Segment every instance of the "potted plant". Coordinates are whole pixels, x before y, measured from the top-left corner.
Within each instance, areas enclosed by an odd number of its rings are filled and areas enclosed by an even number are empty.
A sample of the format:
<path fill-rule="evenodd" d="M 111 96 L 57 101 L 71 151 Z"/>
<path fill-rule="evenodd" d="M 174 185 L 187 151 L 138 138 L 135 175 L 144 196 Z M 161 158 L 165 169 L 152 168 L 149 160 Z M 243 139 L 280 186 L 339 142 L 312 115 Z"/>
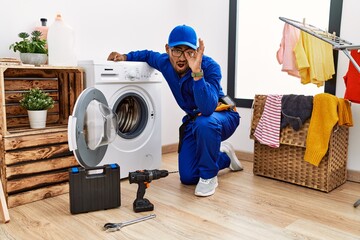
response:
<path fill-rule="evenodd" d="M 26 92 L 23 96 L 23 97 L 19 102 L 21 107 L 27 109 L 31 128 L 45 128 L 46 124 L 47 110 L 54 107 L 54 102 L 53 98 L 49 96 L 49 94 L 45 92 L 38 88 L 33 88 Z"/>
<path fill-rule="evenodd" d="M 24 32 L 19 33 L 18 35 L 22 40 L 18 42 L 16 42 L 10 45 L 9 49 L 11 49 L 15 52 L 20 52 L 20 58 L 23 63 L 28 64 L 33 64 L 37 66 L 40 65 L 46 64 L 48 58 L 47 56 L 48 50 L 46 45 L 47 43 L 46 39 L 41 39 L 42 32 L 36 30 L 31 33 L 31 38 L 28 33 Z"/>

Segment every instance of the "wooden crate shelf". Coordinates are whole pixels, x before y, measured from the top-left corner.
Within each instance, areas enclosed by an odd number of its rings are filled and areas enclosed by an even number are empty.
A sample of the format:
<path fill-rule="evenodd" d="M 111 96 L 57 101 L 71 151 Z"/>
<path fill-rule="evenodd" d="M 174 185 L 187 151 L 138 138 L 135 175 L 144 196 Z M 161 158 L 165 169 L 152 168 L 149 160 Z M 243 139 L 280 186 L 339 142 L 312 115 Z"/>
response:
<path fill-rule="evenodd" d="M 9 208 L 69 192 L 68 179 L 68 168 L 79 165 L 75 158 L 68 148 L 67 135 L 67 127 L 68 117 L 72 113 L 76 99 L 83 90 L 83 69 L 74 67 L 46 67 L 0 66 L 0 91 L 1 95 L 0 116 L 0 175 Z M 37 87 L 49 93 L 56 103 L 54 108 L 48 111 L 47 124 L 46 129 L 30 129 L 26 110 L 20 107 L 19 101 L 23 93 L 33 87 Z"/>

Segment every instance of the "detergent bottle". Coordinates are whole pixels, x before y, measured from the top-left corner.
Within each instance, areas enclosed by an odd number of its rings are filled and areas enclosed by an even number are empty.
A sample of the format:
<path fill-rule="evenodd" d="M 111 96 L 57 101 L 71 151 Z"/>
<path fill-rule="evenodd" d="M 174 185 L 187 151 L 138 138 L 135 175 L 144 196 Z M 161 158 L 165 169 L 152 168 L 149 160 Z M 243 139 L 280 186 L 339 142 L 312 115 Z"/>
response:
<path fill-rule="evenodd" d="M 48 42 L 48 64 L 51 66 L 77 66 L 77 60 L 75 50 L 75 35 L 73 29 L 63 21 L 61 14 L 57 14 L 55 20 L 48 30 L 47 40 Z"/>
<path fill-rule="evenodd" d="M 46 40 L 47 40 L 48 27 L 47 26 L 47 20 L 46 18 L 42 18 L 40 19 L 41 23 L 41 26 L 36 27 L 35 30 L 40 31 L 42 34 L 40 38 Z"/>

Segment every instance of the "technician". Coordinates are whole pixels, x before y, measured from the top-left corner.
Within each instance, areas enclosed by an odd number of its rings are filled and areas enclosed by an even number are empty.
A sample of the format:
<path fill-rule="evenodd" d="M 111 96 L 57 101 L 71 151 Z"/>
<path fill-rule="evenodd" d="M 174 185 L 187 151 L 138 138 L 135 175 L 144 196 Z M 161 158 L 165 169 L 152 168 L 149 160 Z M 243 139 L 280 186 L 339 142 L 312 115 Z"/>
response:
<path fill-rule="evenodd" d="M 195 196 L 208 196 L 213 195 L 218 184 L 217 175 L 220 169 L 229 168 L 233 171 L 242 171 L 242 166 L 235 154 L 233 147 L 227 142 L 221 142 L 227 139 L 233 134 L 240 122 L 240 117 L 234 106 L 219 104 L 222 102 L 229 103 L 224 95 L 220 82 L 222 77 L 219 64 L 204 54 L 204 41 L 199 38 L 199 47 L 197 47 L 197 35 L 193 28 L 185 25 L 181 25 L 174 28 L 169 35 L 168 42 L 165 46 L 166 53 L 160 53 L 148 50 L 134 51 L 124 54 L 113 52 L 107 57 L 109 61 L 141 61 L 145 62 L 162 73 L 168 84 L 179 106 L 187 114 L 182 118 L 183 123 L 179 130 L 179 169 L 180 179 L 183 184 L 197 184 L 195 191 Z"/>

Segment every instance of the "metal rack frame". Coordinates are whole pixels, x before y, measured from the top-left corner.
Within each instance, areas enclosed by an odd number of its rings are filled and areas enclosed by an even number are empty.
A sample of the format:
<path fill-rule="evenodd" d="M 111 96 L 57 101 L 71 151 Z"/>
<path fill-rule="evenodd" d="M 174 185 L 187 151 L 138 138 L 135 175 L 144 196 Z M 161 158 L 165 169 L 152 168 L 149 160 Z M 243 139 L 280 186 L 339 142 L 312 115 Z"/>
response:
<path fill-rule="evenodd" d="M 358 71 L 359 73 L 360 71 L 360 67 L 356 61 L 353 58 L 350 53 L 350 50 L 359 49 L 360 49 L 360 45 L 353 45 L 352 43 L 337 36 L 312 25 L 304 23 L 294 20 L 282 17 L 279 17 L 279 19 L 305 32 L 326 42 L 332 45 L 334 50 L 340 50 L 347 56 Z"/>
<path fill-rule="evenodd" d="M 353 45 L 352 43 L 340 38 L 335 35 L 314 26 L 293 20 L 282 17 L 279 17 L 279 19 L 303 31 L 328 43 L 332 45 L 334 50 L 341 50 L 347 56 L 358 71 L 360 72 L 360 68 L 356 61 L 353 58 L 350 53 L 350 50 L 359 49 L 360 49 L 360 45 Z M 360 204 L 360 199 L 353 204 L 355 208 L 359 206 Z"/>

